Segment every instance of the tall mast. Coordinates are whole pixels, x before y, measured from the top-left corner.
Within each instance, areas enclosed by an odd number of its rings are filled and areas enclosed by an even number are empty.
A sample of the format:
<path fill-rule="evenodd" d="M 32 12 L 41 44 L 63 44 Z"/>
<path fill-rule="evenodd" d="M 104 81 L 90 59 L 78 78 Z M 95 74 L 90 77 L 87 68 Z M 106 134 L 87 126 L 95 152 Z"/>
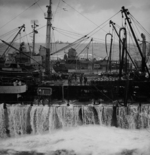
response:
<path fill-rule="evenodd" d="M 146 61 L 146 36 L 142 33 L 141 32 L 142 44 L 142 48 L 143 56 L 145 59 Z"/>
<path fill-rule="evenodd" d="M 37 26 L 38 20 L 33 20 L 31 21 L 32 25 L 31 26 L 33 30 L 33 40 L 32 45 L 33 43 L 32 47 L 32 51 L 31 56 L 34 54 L 35 50 L 35 34 L 39 32 L 36 30 L 35 31 L 36 27 L 40 26 L 38 24 Z"/>
<path fill-rule="evenodd" d="M 24 23 L 21 27 L 17 27 L 19 28 L 19 30 L 13 39 L 10 43 L 11 44 L 12 44 L 20 33 L 23 28 L 23 31 L 25 31 L 25 25 Z M 5 54 L 9 48 L 9 46 L 8 46 L 2 55 L 2 57 L 6 55 Z"/>
<path fill-rule="evenodd" d="M 119 39 L 119 40 L 122 44 L 123 46 L 123 42 L 119 35 L 119 34 L 116 29 L 115 24 L 114 22 L 110 20 L 110 24 L 114 27 L 113 28 L 115 31 Z M 128 56 L 135 67 L 137 70 L 137 67 L 129 53 L 126 47 L 125 46 L 125 50 Z"/>
<path fill-rule="evenodd" d="M 35 50 L 35 22 L 34 20 L 33 27 L 33 45 L 32 56 L 34 54 Z"/>
<path fill-rule="evenodd" d="M 50 53 L 51 53 L 50 49 L 51 45 L 50 47 L 51 39 L 51 27 L 52 13 L 51 7 L 52 3 L 52 0 L 49 0 L 49 6 L 47 6 L 48 10 L 47 11 L 47 16 L 44 18 L 47 19 L 47 23 L 46 38 L 46 60 L 45 71 L 47 75 L 50 75 L 51 72 L 50 67 Z"/>
<path fill-rule="evenodd" d="M 144 57 L 140 47 L 136 38 L 135 34 L 131 25 L 131 22 L 129 17 L 127 16 L 131 14 L 129 12 L 127 8 L 126 10 L 124 6 L 123 6 L 121 11 L 123 12 L 125 16 L 130 29 L 132 33 L 134 39 L 137 47 L 141 56 L 142 60 L 142 72 L 148 71 L 147 72 L 150 78 L 150 73 L 145 60 L 145 57 Z"/>

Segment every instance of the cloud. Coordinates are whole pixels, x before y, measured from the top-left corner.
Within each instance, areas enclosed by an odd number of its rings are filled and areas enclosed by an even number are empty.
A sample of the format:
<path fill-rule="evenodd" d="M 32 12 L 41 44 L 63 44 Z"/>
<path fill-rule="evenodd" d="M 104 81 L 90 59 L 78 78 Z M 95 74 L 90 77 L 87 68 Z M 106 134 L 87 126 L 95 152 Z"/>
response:
<path fill-rule="evenodd" d="M 149 10 L 150 1 L 148 0 L 141 0 L 143 1 L 139 0 L 71 0 L 73 1 L 68 0 L 64 0 L 65 2 L 69 4 L 73 4 L 73 6 L 79 6 L 83 11 L 84 12 L 100 12 L 102 10 L 108 10 L 119 11 L 119 8 L 120 10 L 122 6 L 125 6 L 126 8 L 136 6 L 138 9 L 145 10 L 144 8 L 146 8 L 146 10 Z"/>
<path fill-rule="evenodd" d="M 130 4 L 130 0 L 91 0 L 93 1 L 89 0 L 84 0 L 80 1 L 78 0 L 78 1 L 80 5 L 80 7 L 82 7 L 84 11 L 84 12 L 88 12 L 90 11 L 94 12 L 98 12 L 102 10 L 114 10 L 118 9 L 116 10 L 120 9 L 121 6 L 126 5 L 124 6 L 129 6 Z"/>
<path fill-rule="evenodd" d="M 49 4 L 49 0 L 0 0 L 0 6 L 8 7 L 12 6 L 10 7 L 17 6 L 24 7 L 25 6 L 29 6 L 33 4 L 35 2 L 37 2 L 42 5 L 48 5 Z M 59 0 L 52 0 L 53 4 L 54 4 L 58 3 Z"/>
<path fill-rule="evenodd" d="M 150 23 L 148 19 L 148 16 L 150 12 L 149 7 L 150 9 L 150 1 L 148 0 L 94 0 L 52 0 L 53 7 L 53 14 L 55 18 L 54 22 L 55 25 L 59 25 L 60 26 L 65 20 L 66 22 L 64 25 L 68 25 L 66 23 L 69 23 L 72 27 L 74 29 L 77 31 L 81 31 L 82 29 L 86 30 L 84 27 L 86 27 L 87 31 L 92 29 L 92 22 L 90 26 L 90 23 L 88 20 L 79 14 L 81 13 L 95 23 L 100 24 L 120 10 L 122 6 L 125 6 L 125 8 L 129 9 L 130 12 L 148 31 L 150 27 Z M 25 22 L 22 20 L 31 21 L 31 19 L 37 19 L 45 24 L 47 22 L 44 18 L 44 12 L 47 12 L 47 8 L 45 7 L 49 4 L 49 0 L 4 0 L 0 0 L 0 13 L 1 20 L 2 18 L 4 22 L 0 22 L 3 23 L 7 23 L 6 21 L 8 21 L 12 19 L 17 16 L 17 18 L 15 18 L 14 22 Z M 37 1 L 38 1 L 37 5 L 35 5 L 27 10 L 24 10 L 36 2 Z M 56 13 L 57 4 L 59 3 L 59 6 Z M 78 13 L 73 9 L 76 9 L 79 13 Z M 67 11 L 63 10 L 64 7 Z M 55 23 L 59 23 L 60 24 L 55 24 Z M 117 18 L 114 22 L 116 22 Z M 69 30 L 69 25 L 68 28 Z"/>
<path fill-rule="evenodd" d="M 31 18 L 38 17 L 42 10 L 42 17 L 44 17 L 44 12 L 48 11 L 47 10 L 46 5 L 50 4 L 49 3 L 49 0 L 0 0 L 0 10 L 1 14 L 6 15 L 4 16 L 9 16 L 10 18 L 13 17 L 18 16 L 18 18 Z M 58 0 L 52 0 L 54 1 L 53 4 L 56 5 L 56 2 L 60 1 Z M 32 5 L 36 2 L 39 2 L 34 5 Z"/>
<path fill-rule="evenodd" d="M 60 1 L 60 6 L 65 6 L 70 9 L 69 7 L 70 4 L 73 8 L 77 8 L 82 10 L 82 12 L 86 13 L 99 12 L 102 10 L 109 10 L 118 11 L 120 10 L 122 6 L 129 7 L 137 6 L 135 7 L 142 9 L 143 11 L 145 7 L 147 11 L 149 8 L 150 3 L 149 0 L 142 0 L 144 1 L 138 0 L 52 0 L 52 4 L 56 6 Z M 22 7 L 27 7 L 33 4 L 33 3 L 38 1 L 38 4 L 41 6 L 45 6 L 49 4 L 49 0 L 0 0 L 0 6 L 3 7 L 17 7 L 15 6 Z M 68 3 L 69 5 L 67 5 Z"/>

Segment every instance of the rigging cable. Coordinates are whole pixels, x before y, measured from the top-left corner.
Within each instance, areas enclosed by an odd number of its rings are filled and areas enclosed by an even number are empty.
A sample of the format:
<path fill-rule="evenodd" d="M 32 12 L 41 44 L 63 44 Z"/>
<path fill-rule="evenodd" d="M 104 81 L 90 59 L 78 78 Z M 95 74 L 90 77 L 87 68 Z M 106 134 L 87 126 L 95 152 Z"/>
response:
<path fill-rule="evenodd" d="M 92 70 L 94 67 L 94 56 L 93 58 L 94 53 L 93 49 L 94 39 L 92 42 Z"/>
<path fill-rule="evenodd" d="M 132 16 L 132 20 L 136 23 L 138 24 L 136 25 L 140 26 L 138 27 L 142 29 L 140 30 L 142 30 L 145 32 L 144 35 L 146 33 L 146 38 L 150 36 L 148 32 L 147 34 L 147 30 L 146 32 L 145 29 L 143 29 L 143 26 L 142 28 L 140 24 L 136 22 L 136 21 Z M 142 41 L 139 40 L 141 39 L 138 39 L 136 40 L 141 42 L 142 45 Z M 140 36 L 141 38 L 141 34 L 142 34 L 141 32 Z M 146 41 L 146 43 L 150 43 L 148 42 Z M 140 32 L 139 31 L 139 33 L 140 33 Z M 147 48 L 147 45 L 146 46 Z"/>
<path fill-rule="evenodd" d="M 85 35 L 86 34 L 81 34 L 74 32 L 66 30 L 56 27 L 53 28 L 56 30 L 64 31 L 65 34 L 65 32 L 71 35 L 72 33 L 72 35 L 81 36 Z M 103 40 L 104 43 L 104 40 L 102 39 L 98 39 L 100 38 L 92 37 L 96 40 L 97 39 L 99 41 Z"/>
<path fill-rule="evenodd" d="M 21 53 L 27 57 L 28 57 L 33 60 L 37 63 L 44 68 L 45 67 L 36 60 L 30 56 L 29 56 L 23 52 L 21 52 Z M 2 42 L 14 49 L 19 52 L 21 51 L 20 50 L 11 45 L 3 40 L 0 39 Z"/>
<path fill-rule="evenodd" d="M 95 33 L 97 33 L 109 24 L 107 23 L 100 28 L 94 32 L 90 35 L 88 36 L 92 37 Z M 107 33 L 107 32 L 106 31 L 106 33 Z"/>
<path fill-rule="evenodd" d="M 135 44 L 132 36 L 129 28 L 128 29 L 128 25 L 126 26 L 128 31 L 127 32 L 128 36 L 129 34 L 129 38 L 130 36 L 133 44 L 132 45 L 134 48 L 134 49 L 138 49 L 137 48 Z M 114 25 L 120 29 L 121 27 L 118 25 L 116 24 Z M 119 41 L 118 37 L 117 40 Z M 129 45 L 131 46 L 131 44 Z M 128 49 L 128 48 L 127 47 L 127 49 Z"/>
<path fill-rule="evenodd" d="M 135 22 L 136 21 L 143 30 L 150 36 L 150 33 L 140 24 L 141 23 L 137 21 L 135 17 L 134 19 L 134 17 L 130 12 L 130 16 L 132 17 L 132 20 L 133 18 Z"/>
<path fill-rule="evenodd" d="M 55 17 L 56 14 L 60 3 L 60 0 L 59 1 L 58 3 L 54 14 L 53 17 Z M 55 18 L 53 18 L 53 19 L 54 19 Z"/>
<path fill-rule="evenodd" d="M 82 45 L 81 42 L 74 47 L 76 49 L 77 49 Z"/>
<path fill-rule="evenodd" d="M 85 51 L 86 48 L 90 48 L 89 47 L 92 41 L 92 38 L 90 41 L 85 47 L 77 56 L 78 57 L 81 53 Z"/>
<path fill-rule="evenodd" d="M 19 31 L 18 31 L 16 35 L 15 33 L 15 37 L 13 37 L 12 41 L 9 43 L 12 45 L 18 36 L 20 33 L 21 35 L 22 28 L 24 30 L 25 29 L 25 25 L 21 25 L 23 26 L 19 27 Z M 10 49 L 10 46 L 8 46 L 3 53 L 2 56 L 6 55 L 6 53 L 8 53 Z M 11 36 L 12 36 L 12 35 L 11 34 Z"/>
<path fill-rule="evenodd" d="M 115 44 L 113 42 L 112 47 L 112 58 L 113 58 L 115 50 L 114 49 Z M 116 37 L 115 38 L 116 34 L 115 32 L 114 34 L 114 29 L 112 29 L 113 40 L 115 41 Z"/>
<path fill-rule="evenodd" d="M 0 38 L 7 36 L 9 34 L 13 33 L 19 29 L 17 28 L 14 29 L 6 33 L 1 35 Z"/>
<path fill-rule="evenodd" d="M 21 37 L 22 38 L 26 37 L 28 35 L 32 34 L 34 32 L 31 32 Z M 35 30 L 38 30 L 44 28 L 46 25 L 45 25 L 41 27 L 37 29 Z M 20 39 L 15 39 L 18 40 Z"/>
<path fill-rule="evenodd" d="M 122 42 L 120 38 L 119 37 L 119 35 L 115 26 L 114 25 L 116 24 L 111 21 L 110 22 L 113 26 L 116 33 L 119 39 L 120 42 L 121 41 Z M 126 51 L 130 59 L 134 65 L 136 68 L 136 66 L 133 60 L 132 59 L 132 58 L 128 52 L 126 47 Z"/>
<path fill-rule="evenodd" d="M 68 5 L 68 6 L 74 10 L 82 16 L 92 23 L 96 26 L 99 26 L 91 20 L 81 13 L 74 8 L 63 0 L 61 1 L 63 2 Z M 105 30 L 105 32 L 106 32 L 106 31 Z"/>
<path fill-rule="evenodd" d="M 24 10 L 16 16 L 6 23 L 0 27 L 0 29 L 7 25 L 7 24 L 11 22 L 23 13 L 29 9 L 33 6 L 41 0 L 39 0 L 35 2 Z"/>
<path fill-rule="evenodd" d="M 136 50 L 138 50 L 137 47 L 134 42 L 133 37 L 129 29 L 129 26 L 128 25 L 126 26 L 129 34 L 129 37 L 128 37 L 131 41 L 132 39 L 133 46 L 135 51 L 133 51 L 137 53 L 135 55 L 140 57 L 140 55 L 138 51 Z M 130 50 L 130 56 L 133 56 L 134 58 L 133 57 L 134 64 L 133 64 L 137 70 L 138 67 L 135 59 L 135 58 L 136 57 L 132 55 L 134 54 L 131 55 L 131 48 Z M 137 75 L 136 74 L 136 76 L 137 76 Z"/>
<path fill-rule="evenodd" d="M 51 54 L 52 55 L 60 52 L 61 51 L 66 49 L 78 43 L 79 42 L 81 42 L 86 39 L 90 37 L 87 37 L 86 35 L 82 37 L 72 43 L 71 43 L 68 45 L 57 51 Z"/>
<path fill-rule="evenodd" d="M 73 48 L 78 49 L 80 49 L 78 48 L 83 45 L 81 44 L 82 42 L 80 42 L 75 45 L 77 46 L 73 45 L 74 46 L 76 46 Z M 89 39 L 89 37 L 84 40 L 83 41 L 83 42 L 87 40 Z M 83 44 L 84 44 L 85 43 L 83 43 Z"/>
<path fill-rule="evenodd" d="M 79 55 L 80 55 L 81 53 L 84 52 L 84 51 L 86 48 L 89 48 L 89 46 L 91 41 L 85 46 L 84 49 L 76 56 L 76 61 Z M 73 64 L 73 62 L 71 62 L 70 64 Z M 78 65 L 76 64 L 76 65 Z M 89 39 L 89 38 L 88 38 Z M 92 40 L 92 39 L 91 40 Z M 80 44 L 80 43 L 79 43 Z"/>
<path fill-rule="evenodd" d="M 72 35 L 81 36 L 85 35 L 86 34 L 81 34 L 74 32 L 73 32 L 59 28 L 55 27 L 52 27 L 57 30 L 62 31 L 65 33 L 65 32 L 71 35 L 72 33 Z"/>
<path fill-rule="evenodd" d="M 40 10 L 44 13 L 44 12 L 40 6 L 39 6 L 38 2 L 36 3 Z"/>
<path fill-rule="evenodd" d="M 13 36 L 15 35 L 13 34 L 17 32 L 12 32 L 14 33 L 10 35 L 12 36 L 8 36 L 10 37 L 5 40 L 7 41 Z M 0 48 L 6 47 L 5 43 L 4 45 L 1 45 Z"/>
<path fill-rule="evenodd" d="M 133 40 L 131 33 L 129 29 L 129 27 L 127 33 L 132 39 L 133 45 L 135 47 L 136 47 Z M 119 25 L 115 24 L 116 27 L 120 29 L 121 27 Z M 118 39 L 117 39 L 118 41 L 120 40 Z"/>
<path fill-rule="evenodd" d="M 139 53 L 137 53 L 138 51 L 137 52 L 137 47 L 134 42 L 133 38 L 128 26 L 127 25 L 128 34 L 129 32 L 129 37 L 127 37 L 131 39 L 129 40 L 131 40 L 133 45 L 131 46 L 133 46 L 135 51 L 133 52 L 136 52 L 136 56 L 139 56 Z M 130 53 L 130 55 L 131 55 L 131 54 Z"/>
<path fill-rule="evenodd" d="M 133 19 L 132 18 L 131 16 L 130 19 L 132 19 L 132 24 L 133 22 L 132 26 L 134 30 L 135 35 L 138 41 L 139 38 L 141 38 L 138 36 L 141 35 L 139 30 L 136 24 L 135 24 Z M 138 35 L 138 34 L 139 34 L 140 35 Z"/>
<path fill-rule="evenodd" d="M 64 33 L 57 30 L 54 30 L 61 34 L 70 38 L 75 39 L 77 38 L 75 38 L 65 34 Z"/>
<path fill-rule="evenodd" d="M 63 2 L 73 9 L 85 18 L 89 21 L 93 23 L 93 24 L 97 26 L 96 28 L 89 33 L 88 34 L 88 35 L 97 29 L 106 22 L 108 21 L 120 12 L 121 11 L 119 11 L 107 20 L 99 26 L 88 18 L 82 14 L 70 5 L 63 0 L 61 1 Z M 103 28 L 101 28 L 101 29 L 105 32 L 107 31 L 103 30 Z M 95 33 L 96 33 L 96 32 L 95 31 Z"/>
<path fill-rule="evenodd" d="M 55 45 L 55 48 L 54 51 L 57 51 L 57 47 L 55 42 L 57 41 L 55 40 L 54 29 L 52 28 L 53 38 L 54 38 L 54 45 Z M 56 50 L 55 50 L 56 49 Z"/>
<path fill-rule="evenodd" d="M 31 51 L 31 50 L 28 38 L 26 32 L 27 31 L 25 31 L 27 42 L 30 53 Z"/>
<path fill-rule="evenodd" d="M 96 28 L 87 34 L 88 35 L 94 33 L 94 31 L 95 31 L 99 28 L 104 24 L 106 23 L 115 16 L 121 11 L 119 11 L 116 13 L 104 22 L 101 24 Z"/>

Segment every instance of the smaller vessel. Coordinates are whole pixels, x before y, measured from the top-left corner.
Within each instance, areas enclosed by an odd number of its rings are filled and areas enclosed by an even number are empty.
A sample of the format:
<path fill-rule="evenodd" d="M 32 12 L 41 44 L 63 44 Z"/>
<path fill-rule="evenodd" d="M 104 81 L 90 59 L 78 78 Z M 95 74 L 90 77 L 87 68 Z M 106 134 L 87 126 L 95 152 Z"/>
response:
<path fill-rule="evenodd" d="M 1 101 L 11 101 L 15 100 L 16 101 L 20 101 L 20 98 L 21 100 L 23 94 L 27 92 L 28 88 L 26 84 L 18 80 L 16 80 L 13 82 L 9 80 L 8 82 L 6 78 L 4 79 L 1 78 L 0 81 L 0 93 Z"/>
<path fill-rule="evenodd" d="M 23 93 L 27 91 L 27 85 L 23 84 L 25 85 L 17 86 L 3 86 L 5 85 L 0 86 L 0 94 L 16 94 Z"/>

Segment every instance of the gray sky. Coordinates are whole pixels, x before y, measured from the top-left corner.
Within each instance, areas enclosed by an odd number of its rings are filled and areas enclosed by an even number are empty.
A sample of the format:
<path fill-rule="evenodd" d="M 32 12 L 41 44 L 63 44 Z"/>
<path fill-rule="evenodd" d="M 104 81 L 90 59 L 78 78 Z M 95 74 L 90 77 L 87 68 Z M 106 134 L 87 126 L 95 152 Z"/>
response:
<path fill-rule="evenodd" d="M 121 10 L 122 5 L 129 9 L 130 13 L 138 20 L 138 22 L 142 24 L 145 29 L 150 33 L 150 22 L 149 18 L 150 12 L 150 0 L 63 0 L 67 3 L 65 3 L 61 0 L 52 0 L 53 6 L 53 25 L 54 27 L 63 29 L 81 34 L 86 34 L 88 33 L 104 22 L 120 10 Z M 36 0 L 0 0 L 0 35 L 1 35 L 23 24 L 27 25 L 26 26 L 26 33 L 30 33 L 32 31 L 31 26 L 31 20 L 38 20 L 39 27 L 46 25 L 46 21 L 44 18 L 44 14 L 47 10 L 46 5 L 49 5 L 49 0 L 39 0 L 37 4 L 29 8 Z M 53 40 L 58 40 L 65 41 L 69 41 L 71 42 L 79 38 L 79 36 L 70 36 L 63 35 L 59 32 L 55 30 L 52 34 L 54 34 Z M 108 25 L 98 32 L 92 37 L 99 39 L 96 41 L 104 40 L 105 34 L 111 30 Z M 45 42 L 46 27 L 44 27 L 39 30 L 39 32 L 36 36 L 36 42 Z M 120 13 L 115 16 L 112 20 L 120 25 L 122 24 L 121 15 Z M 28 41 L 31 42 L 32 38 L 28 35 Z M 150 40 L 149 38 L 146 39 Z M 56 10 L 57 7 L 57 12 Z"/>

